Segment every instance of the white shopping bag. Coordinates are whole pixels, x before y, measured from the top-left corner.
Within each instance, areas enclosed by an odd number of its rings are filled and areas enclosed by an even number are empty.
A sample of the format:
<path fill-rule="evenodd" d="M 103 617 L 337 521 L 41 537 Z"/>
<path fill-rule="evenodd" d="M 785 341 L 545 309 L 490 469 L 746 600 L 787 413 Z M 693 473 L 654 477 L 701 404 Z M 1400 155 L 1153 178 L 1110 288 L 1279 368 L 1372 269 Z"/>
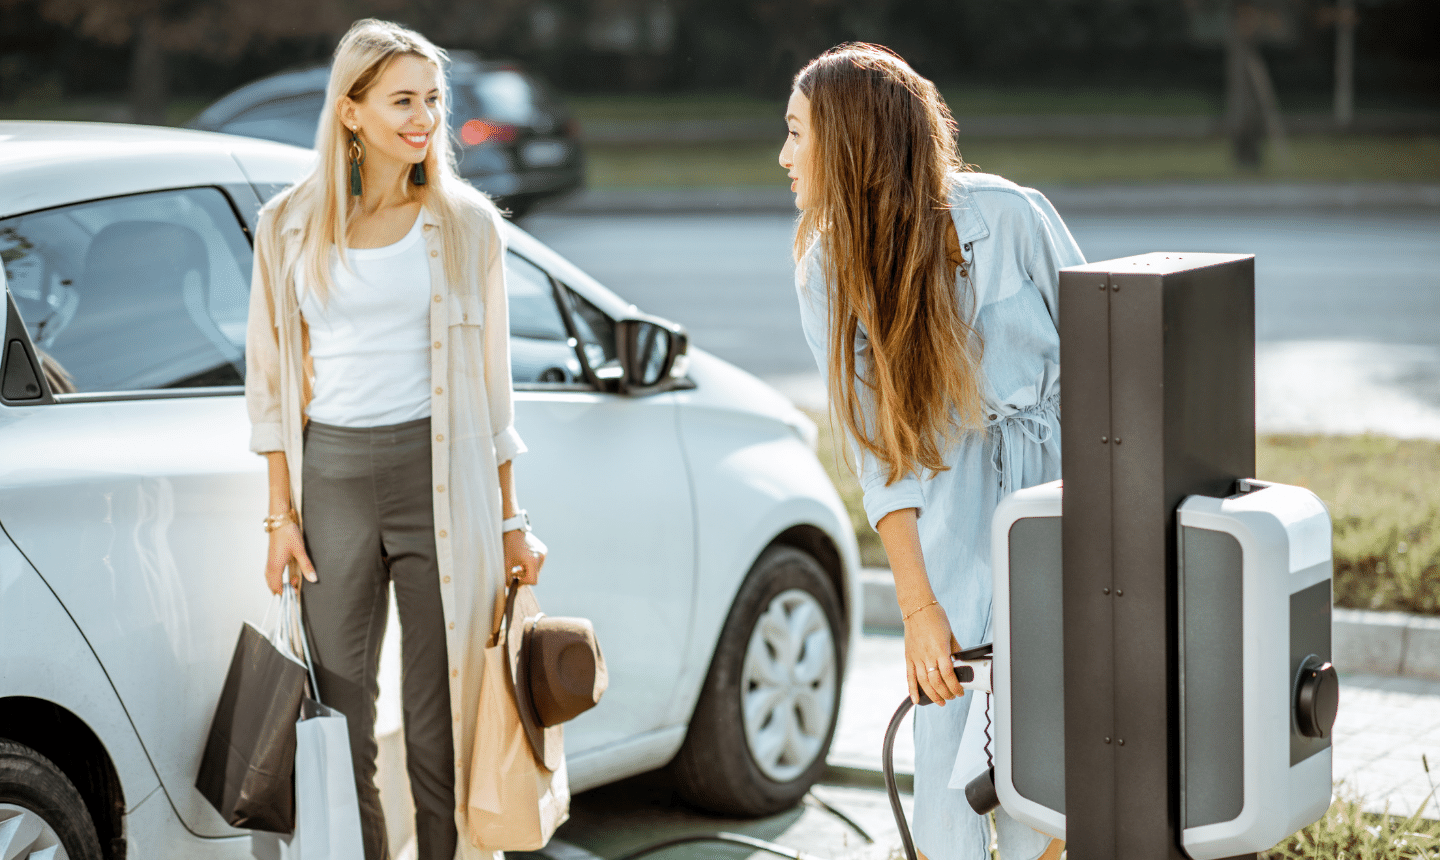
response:
<path fill-rule="evenodd" d="M 294 771 L 296 830 L 288 837 L 282 835 L 252 836 L 252 854 L 260 860 L 355 860 L 364 856 L 358 801 L 346 717 L 319 702 L 318 689 L 298 596 L 287 580 L 278 601 L 279 617 L 271 637 L 279 649 L 304 663 L 308 671 L 310 696 L 302 698 L 296 729 L 296 750 Z"/>
<path fill-rule="evenodd" d="M 295 769 L 296 829 L 299 845 L 298 860 L 355 860 L 364 856 L 358 801 L 346 717 L 312 699 L 302 699 L 300 719 L 297 723 L 297 744 Z"/>

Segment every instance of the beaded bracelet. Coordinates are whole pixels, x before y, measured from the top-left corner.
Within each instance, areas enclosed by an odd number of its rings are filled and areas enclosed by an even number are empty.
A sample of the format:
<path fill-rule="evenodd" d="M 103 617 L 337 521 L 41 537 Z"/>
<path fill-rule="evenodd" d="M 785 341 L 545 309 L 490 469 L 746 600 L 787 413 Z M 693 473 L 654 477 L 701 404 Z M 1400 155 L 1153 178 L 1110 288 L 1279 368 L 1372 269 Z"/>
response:
<path fill-rule="evenodd" d="M 902 616 L 902 623 L 909 620 L 909 618 L 932 605 L 936 605 L 938 601 L 934 599 Z"/>

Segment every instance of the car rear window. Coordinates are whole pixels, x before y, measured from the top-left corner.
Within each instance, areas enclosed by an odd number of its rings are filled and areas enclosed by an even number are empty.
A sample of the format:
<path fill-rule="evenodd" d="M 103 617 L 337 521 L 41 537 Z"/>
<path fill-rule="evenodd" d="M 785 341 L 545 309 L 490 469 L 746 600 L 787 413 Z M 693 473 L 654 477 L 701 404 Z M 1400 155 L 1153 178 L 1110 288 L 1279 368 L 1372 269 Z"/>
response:
<path fill-rule="evenodd" d="M 240 114 L 222 125 L 219 130 L 228 133 L 264 139 L 309 148 L 314 148 L 318 119 L 324 104 L 324 93 L 315 92 L 264 102 Z"/>
<path fill-rule="evenodd" d="M 196 188 L 149 193 L 87 202 L 0 220 L 0 251 L 9 288 L 55 393 L 99 393 L 243 384 L 245 329 L 251 268 L 251 249 L 229 200 L 218 188 Z"/>
<path fill-rule="evenodd" d="M 222 124 L 217 131 L 285 143 L 309 149 L 314 148 L 319 119 L 324 106 L 324 93 L 317 91 L 296 96 L 289 96 L 264 102 L 251 108 Z M 450 126 L 456 127 L 468 119 L 475 118 L 480 112 L 475 104 L 475 97 L 464 88 L 451 87 Z"/>
<path fill-rule="evenodd" d="M 536 108 L 537 93 L 530 80 L 520 72 L 512 70 L 492 70 L 480 74 L 473 80 L 472 89 L 478 101 L 483 118 L 497 122 L 521 125 L 530 123 Z"/>

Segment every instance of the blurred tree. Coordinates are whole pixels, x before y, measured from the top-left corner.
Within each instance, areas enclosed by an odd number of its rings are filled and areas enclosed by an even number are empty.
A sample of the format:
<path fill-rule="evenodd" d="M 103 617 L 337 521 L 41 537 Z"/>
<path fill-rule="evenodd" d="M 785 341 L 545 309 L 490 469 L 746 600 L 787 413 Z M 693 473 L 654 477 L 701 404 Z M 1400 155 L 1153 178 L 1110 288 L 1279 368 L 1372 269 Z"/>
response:
<path fill-rule="evenodd" d="M 163 124 L 170 90 L 166 59 L 175 52 L 194 52 L 233 57 L 256 40 L 341 34 L 354 19 L 368 15 L 385 15 L 406 7 L 404 0 L 367 0 L 358 3 L 345 0 L 309 0 L 299 3 L 288 0 L 0 0 L 0 10 L 33 4 L 48 19 L 76 28 L 81 34 L 102 43 L 130 44 L 129 96 L 133 122 Z"/>
<path fill-rule="evenodd" d="M 1224 125 L 1231 138 L 1233 158 L 1239 167 L 1251 170 L 1259 169 L 1263 161 L 1263 144 L 1267 138 L 1271 141 L 1277 159 L 1283 163 L 1288 160 L 1287 142 L 1277 94 L 1264 58 L 1259 49 L 1260 43 L 1290 44 L 1296 41 L 1301 0 L 1184 0 L 1191 19 L 1191 31 L 1198 40 L 1212 43 L 1218 40 L 1224 46 L 1226 77 Z"/>

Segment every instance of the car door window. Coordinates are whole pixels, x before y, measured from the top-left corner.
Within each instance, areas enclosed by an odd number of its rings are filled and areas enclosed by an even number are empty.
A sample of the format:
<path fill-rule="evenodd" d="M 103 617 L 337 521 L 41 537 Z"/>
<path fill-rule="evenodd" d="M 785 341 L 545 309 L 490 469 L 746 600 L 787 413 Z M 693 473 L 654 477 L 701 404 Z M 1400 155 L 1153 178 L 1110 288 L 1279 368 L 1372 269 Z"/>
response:
<path fill-rule="evenodd" d="M 562 293 L 566 301 L 588 364 L 600 379 L 618 378 L 620 371 L 616 347 L 615 322 L 597 307 L 578 293 L 567 287 L 562 287 Z"/>
<path fill-rule="evenodd" d="M 216 188 L 198 188 L 118 197 L 57 208 L 0 220 L 0 254 L 14 299 L 55 393 L 101 393 L 243 384 L 244 345 L 252 251 L 228 199 Z"/>
<path fill-rule="evenodd" d="M 548 275 L 534 264 L 510 250 L 506 256 L 506 277 L 508 296 L 512 381 L 518 385 L 550 385 L 583 383 L 583 378 L 574 347 L 556 302 L 554 287 Z"/>
<path fill-rule="evenodd" d="M 263 102 L 223 124 L 219 130 L 226 133 L 259 138 L 309 148 L 314 148 L 319 118 L 324 107 L 324 93 L 315 92 Z"/>

